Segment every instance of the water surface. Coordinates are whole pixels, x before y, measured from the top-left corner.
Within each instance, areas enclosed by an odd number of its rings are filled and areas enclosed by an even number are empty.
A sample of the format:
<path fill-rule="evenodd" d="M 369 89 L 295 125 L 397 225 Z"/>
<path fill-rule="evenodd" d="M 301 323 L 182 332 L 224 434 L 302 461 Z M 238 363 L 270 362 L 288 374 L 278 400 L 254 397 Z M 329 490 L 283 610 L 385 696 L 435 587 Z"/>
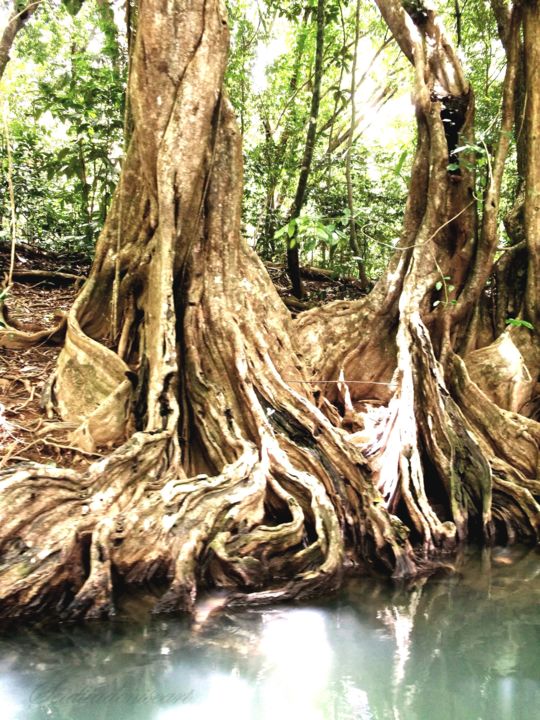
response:
<path fill-rule="evenodd" d="M 143 612 L 143 601 L 127 603 L 123 616 L 113 622 L 61 626 L 54 629 L 18 628 L 0 632 L 0 717 L 4 720 L 418 720 L 531 720 L 540 716 L 540 554 L 521 548 L 510 550 L 497 549 L 471 555 L 459 564 L 457 573 L 433 578 L 406 588 L 367 578 L 352 580 L 340 594 L 328 601 L 253 610 L 231 611 L 207 618 L 194 627 L 183 619 L 149 619 Z"/>

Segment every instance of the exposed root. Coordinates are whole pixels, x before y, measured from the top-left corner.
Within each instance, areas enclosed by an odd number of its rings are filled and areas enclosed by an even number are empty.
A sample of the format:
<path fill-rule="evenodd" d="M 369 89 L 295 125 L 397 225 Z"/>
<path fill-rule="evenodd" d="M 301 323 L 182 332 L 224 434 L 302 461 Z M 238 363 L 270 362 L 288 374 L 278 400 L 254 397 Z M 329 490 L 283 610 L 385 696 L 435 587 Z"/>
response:
<path fill-rule="evenodd" d="M 23 350 L 48 342 L 56 344 L 61 344 L 64 338 L 66 326 L 66 318 L 62 318 L 53 328 L 32 332 L 26 332 L 10 326 L 6 321 L 0 328 L 0 348 L 4 348 L 12 350 Z"/>
<path fill-rule="evenodd" d="M 458 356 L 454 356 L 452 362 L 452 389 L 470 428 L 474 428 L 475 437 L 491 467 L 493 482 L 493 517 L 502 523 L 505 529 L 506 538 L 511 542 L 517 539 L 538 541 L 540 537 L 540 444 L 540 423 L 500 408 L 487 397 L 469 377 L 464 362 Z"/>
<path fill-rule="evenodd" d="M 33 269 L 35 270 L 15 270 L 13 273 L 13 281 L 31 282 L 34 283 L 46 281 L 46 282 L 57 285 L 74 284 L 76 289 L 80 287 L 84 281 L 84 276 L 70 273 L 56 271 Z"/>
<path fill-rule="evenodd" d="M 537 379 L 540 365 L 539 360 L 540 353 L 530 330 L 523 328 L 513 328 L 505 331 L 490 345 L 472 352 L 465 357 L 469 376 L 487 396 L 500 407 L 518 413 L 532 401 L 536 391 Z"/>

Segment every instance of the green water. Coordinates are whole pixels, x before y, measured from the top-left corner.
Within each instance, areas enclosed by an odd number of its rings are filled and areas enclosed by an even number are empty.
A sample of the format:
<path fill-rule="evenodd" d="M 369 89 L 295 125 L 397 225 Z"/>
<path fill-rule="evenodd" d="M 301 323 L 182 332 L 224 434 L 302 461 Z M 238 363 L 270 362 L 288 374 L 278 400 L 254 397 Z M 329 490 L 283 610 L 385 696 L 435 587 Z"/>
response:
<path fill-rule="evenodd" d="M 351 581 L 339 595 L 325 602 L 230 612 L 209 617 L 194 628 L 180 619 L 144 619 L 142 601 L 128 603 L 122 617 L 112 622 L 81 626 L 67 625 L 51 630 L 20 628 L 0 632 L 0 720 L 230 720 L 520 720 L 540 718 L 540 554 L 518 548 L 479 553 L 461 562 L 458 572 L 400 589 L 369 579 Z"/>

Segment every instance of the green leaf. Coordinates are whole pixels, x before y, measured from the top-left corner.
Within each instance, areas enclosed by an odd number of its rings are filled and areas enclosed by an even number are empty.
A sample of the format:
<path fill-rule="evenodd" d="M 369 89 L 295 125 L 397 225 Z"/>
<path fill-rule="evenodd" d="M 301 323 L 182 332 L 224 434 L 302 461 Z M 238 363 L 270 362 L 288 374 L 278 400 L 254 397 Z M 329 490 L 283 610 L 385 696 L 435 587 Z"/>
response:
<path fill-rule="evenodd" d="M 291 238 L 294 236 L 296 228 L 296 219 L 292 218 L 289 222 L 286 227 L 287 229 L 287 233 L 289 238 Z M 290 246 L 293 247 L 293 245 Z"/>
<path fill-rule="evenodd" d="M 399 158 L 395 168 L 394 169 L 394 174 L 397 176 L 401 175 L 400 174 L 408 154 L 408 150 L 406 148 L 401 154 Z"/>
<path fill-rule="evenodd" d="M 80 10 L 83 4 L 84 0 L 63 0 L 63 3 L 67 10 L 70 15 L 75 16 Z"/>
<path fill-rule="evenodd" d="M 325 241 L 328 246 L 333 247 L 334 247 L 339 244 L 340 238 L 343 236 L 339 233 L 335 232 L 328 236 L 327 236 Z"/>
<path fill-rule="evenodd" d="M 468 144 L 459 147 L 454 150 L 455 154 L 462 152 L 471 152 L 473 151 L 478 154 L 483 155 L 487 154 L 485 148 L 476 144 Z"/>
<path fill-rule="evenodd" d="M 60 163 L 66 160 L 73 152 L 72 148 L 70 147 L 66 147 L 62 149 L 57 153 L 56 158 L 56 162 Z"/>
<path fill-rule="evenodd" d="M 441 302 L 440 300 L 437 300 L 433 303 L 433 307 L 437 307 L 440 303 Z"/>
<path fill-rule="evenodd" d="M 274 234 L 274 239 L 278 239 L 284 235 L 287 232 L 288 228 L 288 224 L 277 230 Z"/>
<path fill-rule="evenodd" d="M 435 284 L 435 289 L 439 291 L 442 289 L 443 283 L 441 281 L 437 281 Z"/>
<path fill-rule="evenodd" d="M 515 327 L 524 327 L 530 330 L 534 330 L 534 325 L 528 321 L 520 319 L 513 318 L 509 318 L 506 320 L 506 324 Z"/>

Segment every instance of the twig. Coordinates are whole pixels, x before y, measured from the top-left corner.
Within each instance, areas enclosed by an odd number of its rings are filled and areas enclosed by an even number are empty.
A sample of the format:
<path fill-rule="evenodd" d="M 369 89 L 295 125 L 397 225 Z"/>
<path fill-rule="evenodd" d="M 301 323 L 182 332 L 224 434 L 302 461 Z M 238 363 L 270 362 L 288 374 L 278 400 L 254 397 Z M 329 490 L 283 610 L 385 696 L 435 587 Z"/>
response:
<path fill-rule="evenodd" d="M 60 444 L 55 442 L 48 437 L 35 439 L 25 446 L 18 449 L 18 453 L 25 453 L 31 448 L 40 443 L 49 446 L 64 450 L 69 450 L 84 455 L 100 458 L 104 457 L 102 454 L 88 451 L 72 446 Z M 11 448 L 0 461 L 0 468 L 3 468 L 14 456 L 19 441 L 16 441 L 11 444 Z M 21 457 L 19 454 L 17 457 Z M 29 458 L 23 458 L 27 460 Z"/>
<path fill-rule="evenodd" d="M 4 457 L 0 461 L 0 468 L 4 467 L 11 458 L 17 449 L 17 445 L 18 445 L 19 441 L 17 439 L 11 446 L 11 450 L 8 450 Z M 22 448 L 18 449 L 19 452 L 25 452 L 38 443 L 41 442 L 38 438 Z"/>
<path fill-rule="evenodd" d="M 26 6 L 19 12 L 10 18 L 8 25 L 9 25 L 15 22 L 27 12 L 32 9 L 35 9 L 40 3 L 41 5 L 42 0 L 34 0 L 36 2 L 30 3 Z"/>
<path fill-rule="evenodd" d="M 378 240 L 365 233 L 371 239 L 378 244 L 393 249 L 391 250 L 402 251 L 413 249 L 416 247 L 420 247 L 428 243 L 435 238 L 435 237 L 439 232 L 465 212 L 475 203 L 476 197 L 468 203 L 468 204 L 452 217 L 441 225 L 424 241 L 407 246 L 392 245 L 383 241 Z"/>
<path fill-rule="evenodd" d="M 54 447 L 59 449 L 68 450 L 81 454 L 89 456 L 101 458 L 105 457 L 104 455 L 99 453 L 87 451 L 77 447 L 63 444 L 57 443 L 53 440 L 47 437 L 43 438 L 40 441 L 47 445 Z"/>

